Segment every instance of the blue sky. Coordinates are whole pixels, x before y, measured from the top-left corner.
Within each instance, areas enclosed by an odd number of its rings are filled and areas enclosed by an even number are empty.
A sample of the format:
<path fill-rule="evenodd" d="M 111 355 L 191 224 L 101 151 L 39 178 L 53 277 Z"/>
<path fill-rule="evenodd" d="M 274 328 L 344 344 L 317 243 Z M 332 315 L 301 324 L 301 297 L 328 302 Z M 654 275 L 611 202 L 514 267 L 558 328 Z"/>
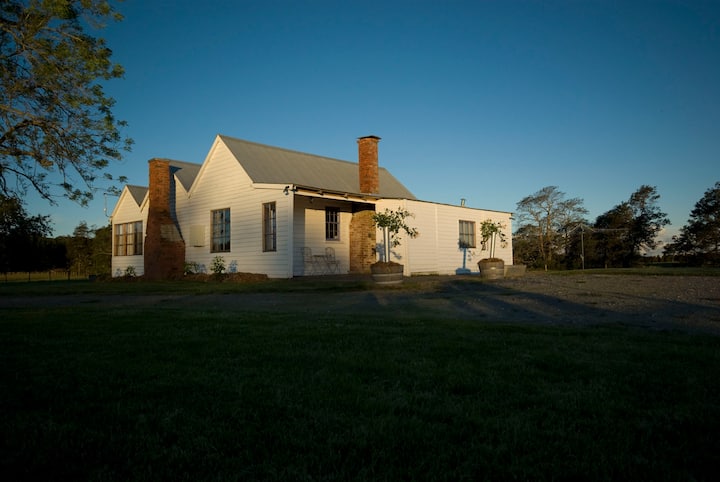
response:
<path fill-rule="evenodd" d="M 455 204 L 466 197 L 468 206 L 514 212 L 518 201 L 547 185 L 556 185 L 570 197 L 583 198 L 591 220 L 625 200 L 642 184 L 657 185 L 661 207 L 671 218 L 670 234 L 685 223 L 694 204 L 720 177 L 720 2 L 691 1 L 331 1 L 244 1 L 128 0 L 118 6 L 125 19 L 101 32 L 126 70 L 125 79 L 110 82 L 105 89 L 117 102 L 115 114 L 129 123 L 126 133 L 136 141 L 133 150 L 113 171 L 128 176 L 130 184 L 147 185 L 147 160 L 156 156 L 201 163 L 218 133 L 276 146 L 352 161 L 357 159 L 357 136 L 380 135 L 380 162 L 420 199 Z M 51 214 L 56 235 L 69 234 L 81 220 L 98 227 L 106 224 L 101 195 L 86 209 L 65 201 L 55 208 L 32 200 L 27 207 L 32 214 Z M 110 212 L 117 198 L 108 198 Z"/>

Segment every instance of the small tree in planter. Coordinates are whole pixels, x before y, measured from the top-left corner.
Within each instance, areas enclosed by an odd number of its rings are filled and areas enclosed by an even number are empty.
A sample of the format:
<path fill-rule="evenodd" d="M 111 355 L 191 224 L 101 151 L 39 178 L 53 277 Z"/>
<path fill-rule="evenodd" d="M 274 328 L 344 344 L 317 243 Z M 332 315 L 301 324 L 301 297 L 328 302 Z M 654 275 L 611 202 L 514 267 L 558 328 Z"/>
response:
<path fill-rule="evenodd" d="M 502 278 L 504 275 L 504 260 L 495 257 L 495 251 L 498 241 L 501 247 L 505 247 L 507 243 L 504 231 L 505 227 L 501 221 L 495 222 L 489 219 L 482 222 L 480 226 L 481 244 L 482 251 L 489 251 L 489 257 L 481 259 L 478 263 L 479 268 L 484 277 L 491 278 Z"/>
<path fill-rule="evenodd" d="M 387 209 L 383 212 L 373 214 L 372 219 L 377 228 L 382 230 L 383 234 L 383 255 L 382 260 L 371 265 L 371 271 L 374 275 L 378 274 L 383 275 L 399 273 L 399 279 L 393 279 L 393 282 L 398 282 L 402 280 L 403 265 L 390 261 L 390 255 L 391 249 L 400 245 L 401 243 L 399 236 L 400 231 L 404 231 L 409 238 L 414 238 L 419 234 L 416 228 L 408 227 L 406 219 L 414 215 L 401 207 L 394 211 Z"/>

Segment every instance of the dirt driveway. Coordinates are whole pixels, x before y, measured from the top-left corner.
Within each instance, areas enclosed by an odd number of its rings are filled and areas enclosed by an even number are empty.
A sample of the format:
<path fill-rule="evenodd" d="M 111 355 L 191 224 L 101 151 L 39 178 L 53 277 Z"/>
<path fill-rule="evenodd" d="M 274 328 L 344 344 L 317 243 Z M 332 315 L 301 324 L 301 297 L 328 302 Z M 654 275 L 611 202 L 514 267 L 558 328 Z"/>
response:
<path fill-rule="evenodd" d="M 286 312 L 307 317 L 331 316 L 340 319 L 344 316 L 382 317 L 391 311 L 393 318 L 412 320 L 435 319 L 460 319 L 492 322 L 579 325 L 616 324 L 644 327 L 649 329 L 697 331 L 720 334 L 720 278 L 695 276 L 653 276 L 584 274 L 565 276 L 530 273 L 526 277 L 481 283 L 458 277 L 438 277 L 414 278 L 401 289 L 382 288 L 358 291 L 183 295 L 164 294 L 154 295 L 92 295 L 32 297 L 0 297 L 0 308 L 35 306 L 87 306 L 98 303 L 109 308 L 116 306 L 166 306 L 196 308 L 200 305 L 222 310 L 262 312 Z"/>
<path fill-rule="evenodd" d="M 339 317 L 349 313 L 380 317 L 390 311 L 394 318 L 420 319 L 461 319 L 494 322 L 576 325 L 617 324 L 644 327 L 650 329 L 696 331 L 720 334 L 720 278 L 688 276 L 581 275 L 562 276 L 539 273 L 520 278 L 478 283 L 455 277 L 430 277 L 422 281 L 412 280 L 418 288 L 410 290 L 377 289 L 366 291 L 331 293 L 287 293 L 279 296 L 258 294 L 239 296 L 208 295 L 206 301 L 230 309 L 258 311 L 283 311 L 302 312 L 309 316 L 328 314 Z"/>

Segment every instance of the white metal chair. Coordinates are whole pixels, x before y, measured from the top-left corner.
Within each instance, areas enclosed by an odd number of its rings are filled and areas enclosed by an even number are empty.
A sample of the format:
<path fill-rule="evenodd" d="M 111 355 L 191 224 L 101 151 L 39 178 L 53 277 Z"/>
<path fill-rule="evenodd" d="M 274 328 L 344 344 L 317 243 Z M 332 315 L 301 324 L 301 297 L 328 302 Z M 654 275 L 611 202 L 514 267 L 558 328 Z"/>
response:
<path fill-rule="evenodd" d="M 303 247 L 302 251 L 304 263 L 304 275 L 311 275 L 316 274 L 318 270 L 317 267 L 317 262 L 315 258 L 312 254 L 311 248 L 307 247 Z"/>
<path fill-rule="evenodd" d="M 335 256 L 335 252 L 334 248 L 330 247 L 325 247 L 325 261 L 327 265 L 328 269 L 330 273 L 339 273 L 339 262 Z"/>

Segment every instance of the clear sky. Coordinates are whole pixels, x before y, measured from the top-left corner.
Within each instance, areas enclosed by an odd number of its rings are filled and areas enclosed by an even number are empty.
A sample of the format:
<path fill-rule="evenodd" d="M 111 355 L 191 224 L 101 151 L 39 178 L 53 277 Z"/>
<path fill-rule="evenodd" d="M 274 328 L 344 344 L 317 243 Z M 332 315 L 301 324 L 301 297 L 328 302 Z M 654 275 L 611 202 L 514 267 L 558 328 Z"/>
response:
<path fill-rule="evenodd" d="M 202 163 L 217 133 L 266 144 L 356 162 L 358 136 L 380 136 L 380 163 L 422 200 L 456 204 L 464 197 L 470 207 L 515 212 L 517 201 L 549 184 L 585 201 L 590 221 L 623 201 L 643 184 L 658 186 L 661 209 L 671 217 L 670 234 L 685 223 L 694 204 L 720 177 L 720 1 L 436 1 L 171 0 L 128 0 L 118 6 L 125 19 L 101 32 L 126 70 L 125 79 L 110 82 L 105 89 L 117 102 L 115 114 L 129 123 L 126 133 L 136 141 L 133 150 L 113 171 L 128 176 L 130 184 L 147 185 L 147 161 L 153 156 Z M 51 214 L 56 235 L 70 234 L 79 221 L 105 226 L 102 194 L 86 210 L 64 201 L 56 208 L 34 201 L 27 206 L 30 214 Z M 108 198 L 109 213 L 118 199 Z"/>

